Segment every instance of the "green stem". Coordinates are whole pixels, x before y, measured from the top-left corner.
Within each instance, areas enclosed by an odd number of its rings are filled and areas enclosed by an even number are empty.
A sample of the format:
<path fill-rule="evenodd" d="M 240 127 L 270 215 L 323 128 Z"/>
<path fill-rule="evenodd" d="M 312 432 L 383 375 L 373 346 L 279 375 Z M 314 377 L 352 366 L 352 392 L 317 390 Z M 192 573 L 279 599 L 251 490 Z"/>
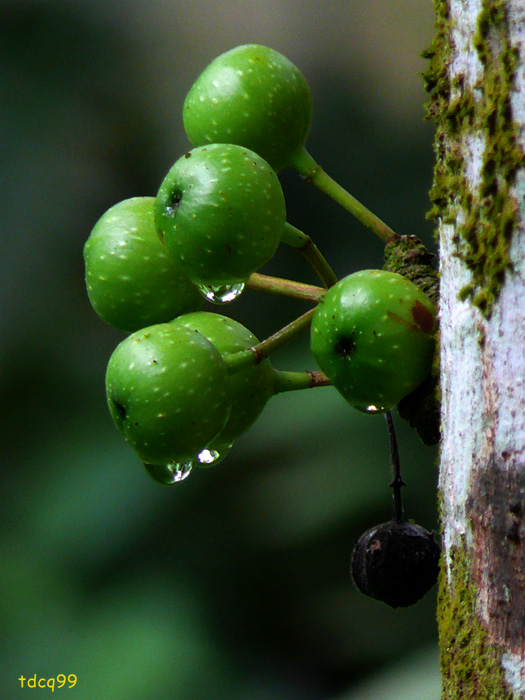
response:
<path fill-rule="evenodd" d="M 385 243 L 392 239 L 395 235 L 394 231 L 334 180 L 323 169 L 313 158 L 303 146 L 294 155 L 290 164 L 294 168 L 307 180 L 343 207 L 368 228 Z"/>
<path fill-rule="evenodd" d="M 330 381 L 325 374 L 319 371 L 309 371 L 301 372 L 276 370 L 276 383 L 275 394 L 288 391 L 305 389 L 331 385 Z"/>
<path fill-rule="evenodd" d="M 298 336 L 310 326 L 312 318 L 315 308 L 310 310 L 287 325 L 257 345 L 244 351 L 240 351 L 224 356 L 223 359 L 227 363 L 230 374 L 253 364 L 257 364 Z"/>
<path fill-rule="evenodd" d="M 253 273 L 248 280 L 246 284 L 247 288 L 309 301 L 317 303 L 325 296 L 325 289 L 312 285 L 265 275 L 258 273 Z"/>
<path fill-rule="evenodd" d="M 316 273 L 327 289 L 337 283 L 338 279 L 328 262 L 317 247 L 309 235 L 304 233 L 286 221 L 281 241 L 284 243 L 296 249 L 300 252 Z"/>

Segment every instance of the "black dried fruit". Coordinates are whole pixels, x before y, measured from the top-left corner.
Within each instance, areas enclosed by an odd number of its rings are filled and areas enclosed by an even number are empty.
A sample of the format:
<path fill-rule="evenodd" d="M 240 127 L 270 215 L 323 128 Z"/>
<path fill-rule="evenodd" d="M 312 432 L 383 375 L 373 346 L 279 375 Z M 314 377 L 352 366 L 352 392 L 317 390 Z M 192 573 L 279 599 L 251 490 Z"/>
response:
<path fill-rule="evenodd" d="M 353 579 L 357 587 L 361 592 L 394 608 L 410 606 L 424 596 L 437 581 L 439 567 L 440 545 L 434 540 L 434 535 L 418 525 L 407 522 L 390 521 L 370 528 L 359 539 L 353 551 L 351 569 Z"/>

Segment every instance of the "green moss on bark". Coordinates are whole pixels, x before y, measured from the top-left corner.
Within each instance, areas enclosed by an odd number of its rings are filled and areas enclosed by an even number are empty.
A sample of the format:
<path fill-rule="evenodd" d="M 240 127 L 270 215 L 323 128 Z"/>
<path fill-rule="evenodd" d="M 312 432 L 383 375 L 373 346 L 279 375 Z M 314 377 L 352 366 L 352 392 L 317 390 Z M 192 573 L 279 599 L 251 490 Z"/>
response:
<path fill-rule="evenodd" d="M 477 590 L 470 576 L 468 559 L 465 549 L 456 546 L 448 554 L 450 558 L 451 580 L 447 580 L 443 562 L 440 575 L 438 603 L 438 620 L 441 654 L 441 664 L 443 687 L 442 700 L 510 700 L 514 697 L 505 680 L 501 665 L 501 653 L 491 643 L 486 630 L 479 618 L 476 608 Z"/>
<path fill-rule="evenodd" d="M 385 245 L 384 262 L 383 269 L 400 274 L 410 280 L 425 293 L 437 307 L 439 302 L 439 275 L 433 263 L 434 255 L 414 236 L 406 235 L 402 236 L 396 235 Z M 409 423 L 411 427 L 415 429 L 423 443 L 427 445 L 433 445 L 438 443 L 440 439 L 440 402 L 439 379 L 439 354 L 436 348 L 432 370 L 424 382 L 398 404 L 397 409 L 401 418 Z"/>
<path fill-rule="evenodd" d="M 400 274 L 413 282 L 425 293 L 437 307 L 439 301 L 439 278 L 438 273 L 433 263 L 434 256 L 415 236 L 405 235 L 396 235 L 385 244 L 384 263 L 383 269 Z"/>
<path fill-rule="evenodd" d="M 511 266 L 509 251 L 518 222 L 517 205 L 512 195 L 517 170 L 524 165 L 525 157 L 518 140 L 519 130 L 513 120 L 511 100 L 517 66 L 517 53 L 510 43 L 506 1 L 502 0 L 483 0 L 471 47 L 479 61 L 481 79 L 472 85 L 473 76 L 456 72 L 452 78 L 452 63 L 456 50 L 453 41 L 454 26 L 450 11 L 450 0 L 435 0 L 436 33 L 432 44 L 424 54 L 429 61 L 424 77 L 430 99 L 427 105 L 427 115 L 436 125 L 435 145 L 436 163 L 430 196 L 432 207 L 428 216 L 453 227 L 456 253 L 471 272 L 471 283 L 460 292 L 460 299 L 479 308 L 485 316 L 489 316 Z M 472 578 L 470 561 L 465 544 L 445 551 L 443 559 L 448 562 L 449 578 L 444 567 L 441 572 L 437 615 L 440 639 L 443 686 L 442 700 L 512 700 L 515 696 L 506 681 L 502 663 L 502 653 L 480 617 L 479 602 L 479 581 Z M 482 146 L 479 177 L 474 186 L 466 171 L 472 142 Z"/>
<path fill-rule="evenodd" d="M 426 113 L 436 124 L 435 150 L 437 159 L 430 196 L 433 205 L 428 216 L 456 226 L 456 244 L 458 253 L 472 273 L 472 282 L 459 293 L 462 300 L 468 299 L 486 315 L 490 314 L 511 264 L 509 253 L 510 244 L 517 224 L 517 205 L 510 193 L 517 169 L 524 164 L 525 156 L 518 142 L 518 128 L 512 118 L 511 99 L 517 62 L 516 50 L 510 45 L 504 0 L 484 0 L 473 43 L 482 67 L 482 77 L 474 86 L 467 85 L 464 75 L 459 74 L 450 79 L 450 64 L 454 49 L 451 39 L 451 23 L 448 0 L 434 0 L 437 20 L 437 32 L 431 47 L 423 54 L 430 60 L 424 79 L 431 96 Z M 481 134 L 485 142 L 479 186 L 474 189 L 466 176 L 464 155 L 468 137 L 478 138 Z"/>

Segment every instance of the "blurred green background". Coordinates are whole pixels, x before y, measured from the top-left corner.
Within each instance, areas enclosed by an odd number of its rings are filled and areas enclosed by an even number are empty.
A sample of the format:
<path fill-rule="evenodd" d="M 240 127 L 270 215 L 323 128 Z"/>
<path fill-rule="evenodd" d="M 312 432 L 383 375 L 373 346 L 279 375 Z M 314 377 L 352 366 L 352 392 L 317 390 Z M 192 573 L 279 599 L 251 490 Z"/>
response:
<path fill-rule="evenodd" d="M 351 548 L 362 530 L 391 517 L 388 439 L 382 417 L 363 416 L 349 408 L 331 387 L 274 397 L 255 426 L 217 469 L 197 470 L 187 481 L 166 489 L 151 481 L 113 426 L 104 399 L 104 371 L 110 353 L 123 336 L 104 325 L 91 310 L 84 288 L 82 247 L 95 221 L 110 205 L 130 196 L 154 195 L 169 166 L 189 147 L 182 127 L 181 102 L 199 71 L 216 55 L 240 43 L 262 42 L 288 55 L 307 75 L 314 97 L 314 118 L 308 148 L 326 170 L 400 233 L 416 233 L 432 246 L 432 225 L 425 220 L 433 162 L 431 126 L 424 121 L 421 53 L 433 36 L 432 3 L 419 0 L 279 0 L 219 2 L 168 0 L 0 1 L 0 110 L 2 245 L 1 347 L 2 505 L 0 511 L 0 696 L 9 700 L 57 695 L 76 700 L 368 700 L 437 700 L 440 692 L 433 591 L 412 609 L 392 610 L 357 593 L 348 577 Z M 282 172 L 289 221 L 311 235 L 340 275 L 383 264 L 381 244 L 347 214 L 293 173 Z M 429 528 L 436 527 L 436 450 L 423 447 L 416 435 L 397 419 L 408 515 Z M 249 292 L 222 311 L 238 319 L 262 338 L 307 309 L 303 302 Z M 275 356 L 275 365 L 284 369 L 315 369 L 305 336 Z M 264 272 L 315 282 L 300 257 L 283 249 Z M 74 689 L 21 689 L 18 677 L 54 679 L 60 673 L 77 675 Z"/>

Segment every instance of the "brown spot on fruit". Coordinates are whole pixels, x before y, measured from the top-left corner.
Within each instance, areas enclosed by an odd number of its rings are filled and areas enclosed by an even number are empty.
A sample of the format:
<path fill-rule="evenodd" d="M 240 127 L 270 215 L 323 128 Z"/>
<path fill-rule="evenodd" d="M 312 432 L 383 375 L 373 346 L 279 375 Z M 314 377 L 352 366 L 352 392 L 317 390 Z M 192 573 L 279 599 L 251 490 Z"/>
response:
<path fill-rule="evenodd" d="M 419 327 L 417 325 L 413 324 L 397 315 L 392 312 L 388 311 L 387 315 L 389 318 L 397 323 L 404 325 L 412 329 L 412 330 L 419 331 Z"/>
<path fill-rule="evenodd" d="M 414 305 L 411 310 L 412 316 L 416 323 L 424 333 L 430 333 L 434 326 L 434 316 L 420 301 L 416 301 Z"/>

